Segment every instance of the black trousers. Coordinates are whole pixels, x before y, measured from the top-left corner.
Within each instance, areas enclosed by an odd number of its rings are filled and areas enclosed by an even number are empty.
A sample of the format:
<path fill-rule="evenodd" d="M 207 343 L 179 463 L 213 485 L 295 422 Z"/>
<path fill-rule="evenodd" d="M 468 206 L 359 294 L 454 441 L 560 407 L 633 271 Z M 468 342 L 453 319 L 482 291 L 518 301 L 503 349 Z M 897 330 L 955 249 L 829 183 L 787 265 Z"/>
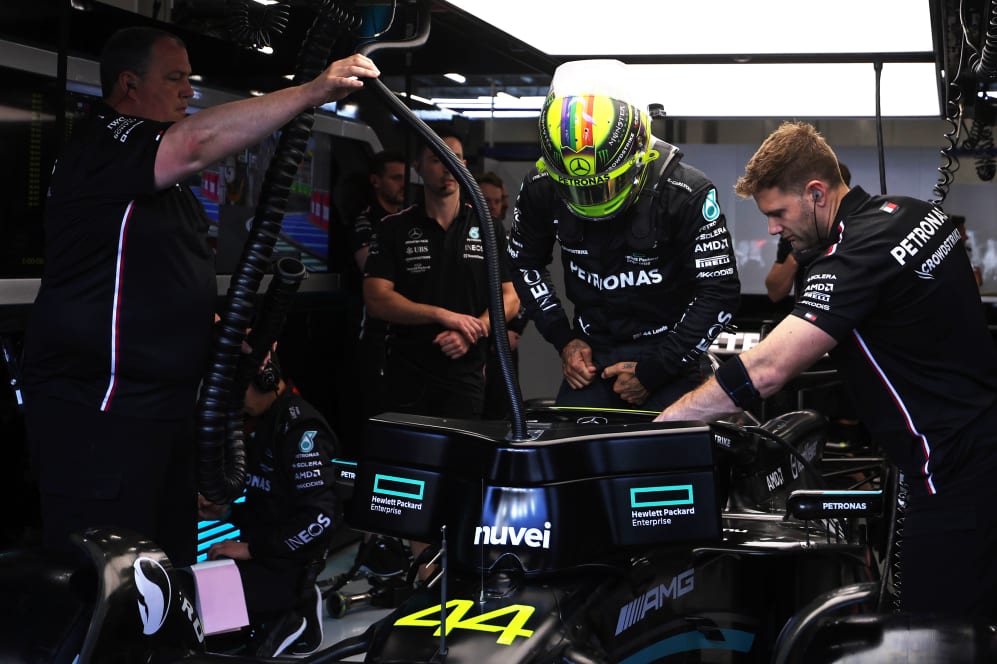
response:
<path fill-rule="evenodd" d="M 425 364 L 413 362 L 390 347 L 385 366 L 386 409 L 397 412 L 439 417 L 478 419 L 483 415 L 485 394 L 483 357 L 480 364 L 462 361 L 449 363 L 445 359 Z M 434 347 L 431 352 L 439 352 Z"/>
<path fill-rule="evenodd" d="M 25 413 L 26 432 L 40 491 L 43 541 L 46 548 L 75 555 L 81 554 L 68 537 L 87 528 L 106 526 L 130 529 L 149 538 L 161 547 L 176 568 L 195 563 L 197 530 L 196 493 L 194 481 L 194 444 L 192 420 L 154 420 L 100 412 L 95 408 L 53 398 L 28 395 Z"/>

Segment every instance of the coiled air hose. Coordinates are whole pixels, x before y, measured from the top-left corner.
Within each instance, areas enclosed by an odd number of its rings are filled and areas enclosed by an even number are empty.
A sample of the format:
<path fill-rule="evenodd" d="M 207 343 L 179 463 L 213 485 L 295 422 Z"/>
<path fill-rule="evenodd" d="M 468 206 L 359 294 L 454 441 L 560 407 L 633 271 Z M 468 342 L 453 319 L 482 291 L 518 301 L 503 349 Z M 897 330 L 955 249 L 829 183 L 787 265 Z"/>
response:
<path fill-rule="evenodd" d="M 277 150 L 267 170 L 247 242 L 231 282 L 215 333 L 209 367 L 202 384 L 196 411 L 196 432 L 198 448 L 198 490 L 207 499 L 216 503 L 230 502 L 242 493 L 245 481 L 245 447 L 242 430 L 242 410 L 246 384 L 241 381 L 257 367 L 279 333 L 290 297 L 297 288 L 294 275 L 300 271 L 293 267 L 275 276 L 277 293 L 267 295 L 268 307 L 283 302 L 256 325 L 264 329 L 251 336 L 252 354 L 243 358 L 242 343 L 253 320 L 257 292 L 270 264 L 272 253 L 279 235 L 291 185 L 305 151 L 314 120 L 314 109 L 298 115 L 282 129 Z M 336 39 L 346 30 L 358 27 L 359 19 L 329 0 L 323 0 L 301 48 L 294 79 L 298 83 L 313 79 L 323 70 Z M 239 362 L 245 362 L 249 367 L 239 371 Z"/>
<path fill-rule="evenodd" d="M 479 186 L 462 161 L 457 158 L 447 144 L 400 100 L 378 78 L 367 82 L 379 98 L 398 119 L 407 123 L 421 136 L 429 147 L 445 164 L 471 198 L 471 202 L 480 222 L 485 251 L 492 339 L 495 343 L 500 367 L 510 404 L 510 441 L 527 441 L 528 437 L 522 403 L 522 397 L 509 346 L 499 265 L 500 260 L 494 226 L 489 209 Z M 420 32 L 414 39 L 400 42 L 385 42 L 369 43 L 360 49 L 360 53 L 368 55 L 374 51 L 387 48 L 410 47 L 414 44 L 424 42 L 429 30 L 429 12 L 422 12 L 426 19 L 421 25 Z"/>

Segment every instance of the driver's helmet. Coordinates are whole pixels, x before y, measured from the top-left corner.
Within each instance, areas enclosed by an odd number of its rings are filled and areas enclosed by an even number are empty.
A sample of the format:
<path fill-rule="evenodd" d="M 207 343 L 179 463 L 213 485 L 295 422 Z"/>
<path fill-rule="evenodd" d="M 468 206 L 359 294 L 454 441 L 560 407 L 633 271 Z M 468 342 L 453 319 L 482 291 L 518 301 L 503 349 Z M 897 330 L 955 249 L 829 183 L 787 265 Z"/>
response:
<path fill-rule="evenodd" d="M 537 163 L 538 170 L 548 173 L 559 195 L 575 215 L 588 220 L 609 220 L 624 211 L 637 198 L 649 163 L 659 155 L 650 148 L 653 139 L 647 106 L 638 100 L 626 65 L 616 60 L 591 60 L 566 63 L 557 68 L 540 116 L 539 127 L 542 157 Z"/>

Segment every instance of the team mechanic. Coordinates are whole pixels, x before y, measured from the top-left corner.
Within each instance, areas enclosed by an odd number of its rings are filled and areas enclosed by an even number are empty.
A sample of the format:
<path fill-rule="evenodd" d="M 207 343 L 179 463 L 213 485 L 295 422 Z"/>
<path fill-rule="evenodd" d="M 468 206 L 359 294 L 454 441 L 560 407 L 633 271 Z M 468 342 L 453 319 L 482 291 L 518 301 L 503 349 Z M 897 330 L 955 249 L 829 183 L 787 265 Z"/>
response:
<path fill-rule="evenodd" d="M 239 568 L 251 624 L 256 629 L 252 649 L 256 655 L 270 657 L 285 654 L 308 654 L 322 645 L 321 597 L 314 581 L 323 568 L 334 530 L 341 521 L 340 503 L 334 489 L 335 478 L 331 460 L 337 456 L 339 441 L 321 414 L 281 377 L 280 366 L 275 354 L 271 354 L 246 391 L 245 410 L 247 418 L 247 467 L 245 501 L 227 505 L 214 504 L 199 496 L 199 514 L 202 519 L 225 519 L 240 529 L 239 541 L 225 540 L 209 547 L 208 559 L 233 558 Z"/>
<path fill-rule="evenodd" d="M 472 207 L 462 200 L 458 182 L 428 144 L 421 146 L 413 166 L 423 181 L 424 202 L 384 218 L 375 230 L 365 268 L 364 297 L 370 315 L 389 322 L 385 368 L 386 405 L 393 411 L 440 417 L 481 418 L 484 406 L 484 370 L 490 322 L 488 276 L 481 222 Z M 507 264 L 501 260 L 499 267 L 506 320 L 515 317 L 519 306 Z M 463 145 L 458 137 L 443 132 L 441 138 L 459 159 L 463 159 Z M 491 220 L 500 251 L 505 250 L 501 225 Z"/>
<path fill-rule="evenodd" d="M 731 319 L 738 303 L 740 287 L 732 244 L 714 186 L 701 171 L 681 162 L 680 150 L 652 136 L 649 115 L 636 101 L 626 80 L 628 69 L 617 60 L 567 62 L 556 70 L 540 119 L 541 159 L 525 179 L 517 198 L 508 250 L 519 278 L 514 282 L 521 300 L 543 336 L 561 353 L 564 377 L 555 402 L 559 405 L 662 408 L 699 383 L 698 357 Z M 568 319 L 547 271 L 555 239 L 560 245 L 567 297 L 574 306 L 574 325 Z"/>
<path fill-rule="evenodd" d="M 997 491 L 993 478 L 997 472 L 997 351 L 986 326 L 975 278 L 958 230 L 941 210 L 925 202 L 902 196 L 871 196 L 858 187 L 851 189 L 842 181 L 833 151 L 810 124 L 787 122 L 762 143 L 736 186 L 737 194 L 753 197 L 768 221 L 769 232 L 790 240 L 805 276 L 794 310 L 759 345 L 724 363 L 709 381 L 665 410 L 657 420 L 711 419 L 771 394 L 827 352 L 840 369 L 859 416 L 910 484 L 900 561 L 903 582 L 899 600 L 904 611 L 997 617 Z"/>

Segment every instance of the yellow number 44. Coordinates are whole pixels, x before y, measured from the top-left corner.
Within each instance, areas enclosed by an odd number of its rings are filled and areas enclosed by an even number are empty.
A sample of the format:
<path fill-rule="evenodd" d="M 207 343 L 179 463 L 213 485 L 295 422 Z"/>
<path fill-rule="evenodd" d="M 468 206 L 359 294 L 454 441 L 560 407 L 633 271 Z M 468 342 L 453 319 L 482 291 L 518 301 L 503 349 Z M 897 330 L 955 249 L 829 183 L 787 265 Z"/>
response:
<path fill-rule="evenodd" d="M 534 607 L 518 604 L 508 606 L 475 616 L 468 617 L 468 612 L 476 605 L 473 600 L 455 599 L 447 602 L 446 631 L 447 636 L 455 629 L 463 629 L 499 633 L 497 643 L 503 645 L 511 645 L 517 637 L 527 638 L 533 635 L 533 630 L 524 629 L 526 623 L 534 612 Z M 442 606 L 438 604 L 408 615 L 396 620 L 395 626 L 422 627 L 435 627 L 434 636 L 440 636 L 440 620 L 430 616 L 438 616 Z"/>

